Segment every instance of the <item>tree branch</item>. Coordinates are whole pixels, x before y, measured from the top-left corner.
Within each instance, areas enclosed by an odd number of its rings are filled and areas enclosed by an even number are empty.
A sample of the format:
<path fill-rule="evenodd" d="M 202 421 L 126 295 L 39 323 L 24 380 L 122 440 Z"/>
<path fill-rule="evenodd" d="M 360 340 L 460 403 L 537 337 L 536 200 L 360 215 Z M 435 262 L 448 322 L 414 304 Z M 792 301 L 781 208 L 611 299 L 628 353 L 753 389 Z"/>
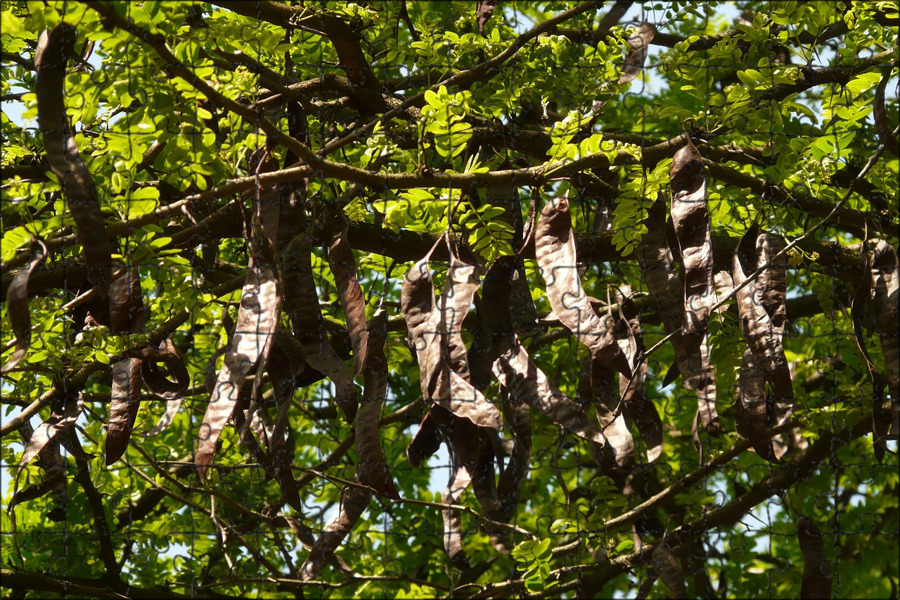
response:
<path fill-rule="evenodd" d="M 668 545 L 677 551 L 679 547 L 693 542 L 704 532 L 711 529 L 732 526 L 754 507 L 770 497 L 781 493 L 811 475 L 813 470 L 839 448 L 871 431 L 871 414 L 865 416 L 853 427 L 825 433 L 802 454 L 790 462 L 784 463 L 745 493 L 726 504 L 707 513 L 702 517 L 680 527 L 668 534 Z M 562 583 L 552 589 L 554 594 L 574 589 L 599 590 L 611 580 L 632 568 L 651 562 L 655 543 L 648 543 L 636 552 L 597 563 L 564 567 L 551 571 L 546 581 L 555 581 L 574 575 L 575 579 Z M 487 598 L 502 597 L 525 590 L 525 579 L 515 579 L 500 583 L 483 585 L 479 591 L 466 597 L 470 598 Z M 631 515 L 636 510 L 642 513 L 663 501 L 650 499 L 643 504 L 653 504 L 645 508 L 638 507 L 614 520 L 616 526 L 634 522 L 639 515 Z M 697 478 L 702 468 L 690 473 L 688 477 Z M 731 460 L 737 455 L 731 455 L 727 461 Z"/>
<path fill-rule="evenodd" d="M 897 54 L 895 48 L 868 57 L 853 65 L 840 65 L 825 68 L 801 70 L 803 77 L 799 82 L 788 84 L 778 84 L 760 94 L 755 104 L 765 101 L 780 101 L 793 94 L 799 93 L 820 85 L 835 84 L 844 85 L 854 76 L 870 68 L 877 66 L 885 60 L 893 57 Z M 892 61 L 889 66 L 896 67 L 898 61 Z"/>
<path fill-rule="evenodd" d="M 4 437 L 20 427 L 43 408 L 54 401 L 75 396 L 84 386 L 88 377 L 95 372 L 109 367 L 99 362 L 83 363 L 77 370 L 70 371 L 62 380 L 58 381 L 46 392 L 24 409 L 19 414 L 0 425 L 0 438 Z"/>
<path fill-rule="evenodd" d="M 560 24 L 590 10 L 600 8 L 604 3 L 590 0 L 538 24 L 530 30 L 518 36 L 514 43 L 493 58 L 446 78 L 431 86 L 428 91 L 436 92 L 441 86 L 455 86 L 465 90 L 474 83 L 486 81 L 499 72 L 499 67 L 518 52 L 526 43 L 544 33 L 548 33 Z M 346 145 L 357 140 L 379 123 L 387 120 L 413 106 L 421 106 L 424 101 L 426 91 L 422 91 L 406 100 L 399 106 L 355 129 L 346 135 L 325 145 L 317 154 L 321 156 L 326 156 Z"/>
<path fill-rule="evenodd" d="M 92 579 L 49 576 L 43 573 L 20 569 L 13 567 L 0 570 L 3 588 L 25 591 L 47 592 L 64 596 L 81 595 L 88 597 L 122 599 L 127 597 L 137 600 L 153 600 L 157 598 L 167 600 L 189 600 L 193 598 L 216 600 L 229 600 L 239 598 L 206 591 L 196 591 L 189 596 L 176 593 L 162 587 L 146 588 L 128 586 L 127 596 L 108 587 L 108 582 L 102 578 Z"/>
<path fill-rule="evenodd" d="M 392 258 L 400 262 L 417 261 L 435 245 L 437 235 L 402 230 L 397 233 L 374 224 L 354 221 L 348 224 L 349 242 L 353 248 Z M 808 268 L 814 266 L 830 276 L 855 285 L 862 273 L 863 265 L 860 259 L 858 246 L 845 246 L 841 243 L 813 238 L 806 238 L 797 246 L 807 257 L 795 263 L 796 268 Z M 29 282 L 29 295 L 37 295 L 54 289 L 73 288 L 73 282 L 80 282 L 86 272 L 85 264 L 60 262 L 35 272 Z M 631 260 L 631 256 L 623 256 L 612 241 L 613 232 L 576 234 L 576 244 L 579 258 L 585 263 L 600 262 L 615 262 Z M 191 225 L 179 232 L 169 235 L 180 243 L 192 243 L 201 232 L 211 238 L 240 237 L 242 225 L 237 220 L 211 219 L 209 225 Z M 720 270 L 731 270 L 731 254 L 741 239 L 737 236 L 732 237 L 722 230 L 714 230 L 712 235 L 715 266 Z M 218 296 L 232 291 L 242 284 L 242 275 L 236 275 L 208 292 Z M 4 295 L 18 271 L 10 267 L 11 260 L 0 275 L 0 294 Z M 434 260 L 447 260 L 446 249 L 441 245 L 434 253 Z M 329 240 L 330 231 L 322 230 L 316 243 L 322 244 Z M 533 243 L 522 254 L 527 258 L 533 258 Z M 182 323 L 171 320 L 166 329 L 170 331 Z M 118 229 L 123 223 L 109 225 L 110 230 Z M 736 181 L 752 183 L 743 178 Z M 840 209 L 838 215 L 846 214 Z M 186 314 L 176 318 L 186 318 Z"/>
<path fill-rule="evenodd" d="M 103 579 L 118 592 L 125 592 L 126 586 L 120 577 L 121 569 L 116 559 L 102 497 L 92 482 L 87 461 L 76 457 L 76 472 L 74 479 L 84 490 L 93 517 L 94 531 L 97 536 L 100 547 L 100 557 L 104 564 L 106 571 Z"/>

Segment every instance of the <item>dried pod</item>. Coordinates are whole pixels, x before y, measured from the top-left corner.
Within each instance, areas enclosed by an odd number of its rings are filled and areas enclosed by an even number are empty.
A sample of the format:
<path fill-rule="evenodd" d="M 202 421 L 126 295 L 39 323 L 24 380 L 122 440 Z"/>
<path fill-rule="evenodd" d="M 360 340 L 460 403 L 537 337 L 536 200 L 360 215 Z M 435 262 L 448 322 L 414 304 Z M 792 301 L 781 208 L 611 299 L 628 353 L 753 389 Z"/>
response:
<path fill-rule="evenodd" d="M 465 465 L 453 464 L 451 470 L 451 475 L 449 483 L 442 493 L 442 518 L 444 530 L 443 539 L 445 552 L 455 566 L 464 571 L 470 568 L 469 562 L 462 545 L 462 524 L 460 511 L 452 506 L 459 503 L 462 492 L 468 487 L 472 480 L 472 474 Z"/>
<path fill-rule="evenodd" d="M 891 434 L 895 436 L 900 435 L 900 427 L 897 423 L 900 406 L 900 314 L 900 266 L 898 266 L 898 256 L 894 248 L 884 240 L 878 240 L 872 255 L 871 268 L 872 280 L 871 303 L 878 329 L 878 336 L 882 347 L 891 402 L 892 421 Z"/>
<path fill-rule="evenodd" d="M 489 271 L 499 266 L 503 270 L 511 269 L 511 273 L 506 274 L 509 279 L 507 284 L 510 288 L 507 319 L 511 318 L 514 330 L 521 336 L 537 333 L 540 329 L 537 323 L 537 315 L 527 279 L 523 260 L 520 254 L 499 257 L 494 263 Z M 489 204 L 505 210 L 495 219 L 507 223 L 515 233 L 515 239 L 519 247 L 528 241 L 533 229 L 536 207 L 536 197 L 532 196 L 529 207 L 528 220 L 523 223 L 521 212 L 522 200 L 519 195 L 518 186 L 513 184 L 489 185 L 485 192 Z M 514 168 L 518 166 L 527 166 L 527 161 L 523 164 L 504 163 L 500 168 Z M 481 289 L 487 284 L 487 273 Z M 483 299 L 487 291 L 482 291 Z"/>
<path fill-rule="evenodd" d="M 706 331 L 710 307 L 715 303 L 712 245 L 709 214 L 706 192 L 707 186 L 702 157 L 688 137 L 688 143 L 674 154 L 670 175 L 670 183 L 672 196 L 671 215 L 684 266 L 684 317 L 683 330 L 688 336 L 702 337 Z"/>
<path fill-rule="evenodd" d="M 858 347 L 865 361 L 874 390 L 873 407 L 873 441 L 877 458 L 880 462 L 886 450 L 886 440 L 897 438 L 900 433 L 900 363 L 900 335 L 898 321 L 898 304 L 900 293 L 900 273 L 897 254 L 885 240 L 875 239 L 872 255 L 866 259 L 863 277 L 859 283 L 852 304 L 853 328 Z M 881 344 L 885 365 L 885 374 L 880 373 L 870 356 L 865 341 L 864 328 L 876 332 Z M 883 408 L 885 383 L 891 396 L 889 411 Z"/>
<path fill-rule="evenodd" d="M 28 283 L 30 278 L 43 262 L 48 254 L 47 248 L 43 241 L 35 240 L 31 247 L 31 259 L 28 265 L 16 274 L 7 291 L 6 304 L 10 322 L 11 328 L 16 337 L 15 350 L 6 363 L 0 369 L 0 373 L 5 373 L 15 368 L 28 351 L 31 339 L 31 322 L 28 301 Z"/>
<path fill-rule="evenodd" d="M 607 443 L 602 452 L 601 465 L 608 474 L 620 469 L 632 466 L 634 462 L 634 441 L 624 413 L 624 407 L 620 406 L 619 389 L 614 373 L 597 362 L 592 360 L 587 371 L 589 375 L 590 399 L 595 408 L 601 432 L 605 438 Z"/>
<path fill-rule="evenodd" d="M 514 440 L 512 451 L 509 457 L 509 461 L 500 474 L 497 485 L 497 493 L 499 504 L 499 518 L 507 522 L 515 516 L 519 495 L 523 484 L 528 479 L 532 452 L 532 433 L 530 409 L 527 404 L 504 404 L 503 413 L 506 425 L 513 432 Z"/>
<path fill-rule="evenodd" d="M 21 490 L 16 490 L 9 502 L 7 511 L 11 513 L 17 504 L 41 497 L 49 493 L 53 496 L 54 506 L 47 514 L 48 519 L 55 522 L 65 521 L 65 508 L 68 501 L 68 494 L 65 464 L 61 456 L 60 445 L 61 434 L 72 429 L 59 430 L 60 439 L 54 437 L 44 443 L 43 447 L 37 454 L 37 463 L 44 471 L 44 476 L 41 482 Z M 34 436 L 34 430 L 27 421 L 18 429 L 27 445 Z M 17 473 L 17 479 L 22 470 Z"/>
<path fill-rule="evenodd" d="M 635 424 L 647 448 L 647 461 L 652 462 L 661 454 L 663 447 L 663 428 L 661 420 L 654 404 L 646 395 L 644 385 L 647 369 L 646 363 L 642 360 L 639 368 L 632 381 L 619 375 L 619 390 L 620 400 L 623 404 L 623 412 L 627 425 Z M 630 287 L 626 285 L 616 292 L 616 300 L 620 308 L 620 316 L 615 329 L 618 342 L 630 364 L 636 364 L 643 352 L 643 335 L 639 316 L 629 320 L 625 318 L 621 308 L 631 294 Z"/>
<path fill-rule="evenodd" d="M 535 252 L 551 306 L 561 323 L 576 335 L 581 343 L 585 344 L 591 351 L 592 357 L 604 367 L 618 371 L 627 377 L 631 378 L 631 367 L 612 335 L 603 325 L 591 306 L 582 288 L 577 268 L 576 248 L 567 198 L 559 197 L 542 208 L 535 230 Z"/>
<path fill-rule="evenodd" d="M 826 554 L 822 537 L 814 522 L 802 516 L 796 521 L 797 535 L 804 563 L 800 595 L 801 599 L 824 598 L 830 598 L 832 591 L 832 574 Z"/>
<path fill-rule="evenodd" d="M 225 356 L 225 362 L 218 375 L 203 422 L 204 430 L 201 435 L 195 460 L 202 475 L 212 460 L 218 438 L 225 424 L 232 415 L 244 382 L 267 352 L 278 322 L 281 300 L 278 288 L 278 281 L 274 270 L 271 265 L 260 264 L 259 259 L 251 257 L 246 280 L 242 290 L 241 305 L 238 315 L 235 332 Z"/>
<path fill-rule="evenodd" d="M 83 401 L 79 399 L 75 401 L 67 401 L 64 406 L 54 408 L 49 418 L 35 429 L 27 443 L 19 463 L 19 469 L 25 466 L 64 430 L 73 426 L 83 410 Z"/>
<path fill-rule="evenodd" d="M 640 73 L 645 63 L 650 44 L 657 33 L 656 27 L 652 24 L 646 22 L 641 24 L 633 34 L 627 40 L 630 47 L 630 51 L 626 57 L 625 61 L 619 81 L 620 84 L 628 83 L 635 79 Z"/>
<path fill-rule="evenodd" d="M 682 329 L 684 307 L 682 298 L 683 290 L 682 279 L 676 267 L 666 234 L 666 207 L 664 202 L 658 200 L 650 208 L 645 223 L 648 229 L 643 238 L 641 249 L 641 266 L 650 293 L 657 300 L 657 312 L 667 332 L 675 334 L 672 341 L 676 361 L 665 377 L 665 385 L 669 384 L 681 373 L 685 387 L 696 390 L 698 397 L 698 415 L 701 425 L 709 432 L 715 434 L 721 430 L 716 407 L 717 391 L 714 367 L 710 363 L 705 337 L 686 337 Z"/>
<path fill-rule="evenodd" d="M 555 387 L 541 370 L 534 365 L 523 346 L 516 339 L 514 346 L 496 360 L 492 369 L 500 383 L 507 391 L 513 403 L 524 403 L 552 420 L 568 432 L 594 443 L 601 445 L 605 444 L 605 438 L 593 422 L 589 420 L 579 405 L 567 397 Z"/>
<path fill-rule="evenodd" d="M 873 106 L 873 116 L 877 130 L 882 142 L 888 150 L 896 156 L 900 156 L 900 142 L 897 135 L 893 133 L 888 121 L 885 105 L 885 93 L 889 82 L 891 78 L 891 69 L 886 69 L 876 90 Z"/>
<path fill-rule="evenodd" d="M 439 388 L 442 384 L 442 373 L 443 363 L 441 355 L 440 332 L 435 302 L 433 282 L 428 262 L 429 255 L 412 266 L 405 276 L 401 290 L 401 304 L 408 331 L 417 355 L 421 375 L 420 380 L 423 396 L 427 399 L 440 397 L 443 393 Z"/>
<path fill-rule="evenodd" d="M 771 264 L 767 267 L 756 280 L 736 292 L 741 326 L 747 346 L 742 363 L 739 416 L 743 422 L 738 423 L 754 443 L 754 448 L 769 461 L 780 458 L 781 451 L 772 446 L 771 440 L 765 438 L 765 429 L 783 424 L 793 412 L 793 395 L 790 371 L 782 345 L 785 321 L 784 304 L 784 265 Z M 767 234 L 760 234 L 755 223 L 743 237 L 734 256 L 733 278 L 735 286 L 741 285 L 746 279 L 748 273 L 769 263 L 777 250 L 778 242 Z"/>
<path fill-rule="evenodd" d="M 336 549 L 350 532 L 366 508 L 371 497 L 370 493 L 357 487 L 349 486 L 344 489 L 341 498 L 340 511 L 324 529 L 321 536 L 316 541 L 300 570 L 300 578 L 305 581 L 315 578 L 325 564 L 333 555 Z"/>
<path fill-rule="evenodd" d="M 329 263 L 334 276 L 341 305 L 346 316 L 349 336 L 354 355 L 354 363 L 357 376 L 362 372 L 366 361 L 366 353 L 368 334 L 365 315 L 365 300 L 359 283 L 355 261 L 352 250 L 347 240 L 347 233 L 345 228 L 336 235 L 331 245 L 329 253 Z"/>
<path fill-rule="evenodd" d="M 148 437 L 155 435 L 167 429 L 180 409 L 183 398 L 183 394 L 190 384 L 190 377 L 183 360 L 171 340 L 166 338 L 158 347 L 148 345 L 131 353 L 133 357 L 141 358 L 141 378 L 146 386 L 159 397 L 166 400 L 166 409 L 155 426 L 147 433 Z M 160 365 L 165 365 L 168 375 L 161 371 Z M 215 358 L 211 360 L 214 367 Z"/>
<path fill-rule="evenodd" d="M 467 361 L 457 325 L 467 310 L 476 288 L 469 280 L 471 273 L 470 265 L 451 269 L 449 287 L 436 307 L 430 270 L 428 264 L 429 255 L 412 266 L 405 276 L 401 291 L 401 304 L 409 333 L 416 351 L 420 369 L 422 391 L 425 398 L 442 406 L 458 416 L 469 419 L 476 425 L 498 429 L 500 425 L 500 412 L 468 381 Z M 445 347 L 448 359 L 443 358 Z"/>
<path fill-rule="evenodd" d="M 413 439 L 408 446 L 406 451 L 408 460 L 412 466 L 418 467 L 438 450 L 442 442 L 442 439 L 434 417 L 432 415 L 434 411 L 444 411 L 440 406 L 434 405 L 421 421 Z"/>
<path fill-rule="evenodd" d="M 274 400 L 279 412 L 268 436 L 268 454 L 272 471 L 281 489 L 283 498 L 296 510 L 302 511 L 302 503 L 292 469 L 295 453 L 295 442 L 289 420 L 291 404 L 296 386 L 296 378 L 304 369 L 305 361 L 302 346 L 294 337 L 283 331 L 278 331 L 273 338 L 272 345 L 266 363 L 266 371 L 272 384 Z"/>
<path fill-rule="evenodd" d="M 38 122 L 50 168 L 58 178 L 76 225 L 78 242 L 82 245 L 85 259 L 88 266 L 88 280 L 99 287 L 100 310 L 103 314 L 93 315 L 102 323 L 107 324 L 107 291 L 110 279 L 112 246 L 109 241 L 95 183 L 87 166 L 80 153 L 66 113 L 64 85 L 68 58 L 72 56 L 76 39 L 76 27 L 66 23 L 62 23 L 41 34 L 35 54 L 35 67 L 37 74 L 35 89 L 38 111 Z"/>
<path fill-rule="evenodd" d="M 478 280 L 476 266 L 461 259 L 453 243 L 448 243 L 449 259 L 449 268 L 444 291 L 438 298 L 436 307 L 442 346 L 446 347 L 445 356 L 451 370 L 457 373 L 465 380 L 470 380 L 467 352 L 461 334 L 463 321 L 467 315 L 480 284 Z"/>
<path fill-rule="evenodd" d="M 785 323 L 784 300 L 784 265 L 774 264 L 765 269 L 757 279 L 737 292 L 737 298 L 741 327 L 748 346 L 753 353 L 756 363 L 765 375 L 767 383 L 771 386 L 774 400 L 771 426 L 780 425 L 789 418 L 793 408 L 793 396 L 790 373 L 782 344 Z M 755 224 L 744 236 L 734 257 L 733 279 L 736 286 L 744 282 L 748 273 L 767 264 L 774 253 L 772 239 L 768 234 L 757 235 Z M 756 247 L 754 263 L 749 257 L 752 246 Z"/>
<path fill-rule="evenodd" d="M 146 317 L 141 288 L 139 269 L 135 266 L 131 266 L 111 282 L 109 288 L 110 314 L 110 331 L 115 334 L 130 333 L 136 333 L 142 331 L 145 323 Z"/>
<path fill-rule="evenodd" d="M 684 576 L 676 558 L 665 546 L 664 542 L 657 545 L 654 549 L 652 555 L 652 560 L 660 579 L 669 590 L 674 598 L 688 598 L 687 590 L 685 585 Z"/>
<path fill-rule="evenodd" d="M 142 358 L 127 357 L 113 365 L 113 376 L 110 411 L 105 448 L 106 452 L 106 464 L 110 465 L 121 457 L 127 448 L 140 406 L 140 395 L 142 380 Z M 145 313 L 141 291 L 139 270 L 135 267 L 130 267 L 120 276 L 112 281 L 109 287 L 110 317 L 110 331 L 116 334 L 141 332 L 145 322 Z"/>
<path fill-rule="evenodd" d="M 111 389 L 111 401 L 105 446 L 106 464 L 110 465 L 117 460 L 125 453 L 134 425 L 139 407 L 142 378 L 141 373 L 141 359 L 126 357 L 112 365 L 113 378 Z"/>
<path fill-rule="evenodd" d="M 355 441 L 359 458 L 358 475 L 360 482 L 373 488 L 381 494 L 391 498 L 400 498 L 396 489 L 381 448 L 378 432 L 378 425 L 381 409 L 387 391 L 388 369 L 387 360 L 384 354 L 384 346 L 387 330 L 387 313 L 380 309 L 369 322 L 370 328 L 367 336 L 368 348 L 366 353 L 367 359 L 364 371 L 364 389 L 362 402 L 356 416 L 356 432 Z"/>
<path fill-rule="evenodd" d="M 492 16 L 498 2 L 498 0 L 477 0 L 476 9 L 476 16 L 479 33 L 484 35 L 484 27 L 486 23 Z"/>
<path fill-rule="evenodd" d="M 250 259 L 241 295 L 241 301 L 234 333 L 225 354 L 224 364 L 218 375 L 206 412 L 195 458 L 199 474 L 203 476 L 206 468 L 212 461 L 218 439 L 224 426 L 234 414 L 248 376 L 264 364 L 280 319 L 284 285 L 280 278 L 280 270 L 273 237 L 277 231 L 280 196 L 276 186 L 263 189 L 257 188 L 257 213 L 253 216 Z M 241 423 L 236 422 L 243 441 L 247 441 Z M 274 168 L 275 161 L 269 160 L 268 169 Z M 259 377 L 253 384 L 258 385 Z"/>
<path fill-rule="evenodd" d="M 353 373 L 343 363 L 332 347 L 325 329 L 312 270 L 311 257 L 313 234 L 309 228 L 294 237 L 280 254 L 285 280 L 285 311 L 290 315 L 293 326 L 294 336 L 302 345 L 307 367 L 312 372 L 317 372 L 327 377 L 334 383 L 336 395 L 335 400 L 349 422 L 354 422 L 358 406 L 358 391 L 353 381 Z"/>
<path fill-rule="evenodd" d="M 759 455 L 772 462 L 777 462 L 782 454 L 766 432 L 768 427 L 771 401 L 766 392 L 766 382 L 764 373 L 758 368 L 753 354 L 749 347 L 744 350 L 740 372 L 738 393 L 738 402 L 736 406 L 736 427 L 739 434 L 751 440 L 754 448 Z"/>
<path fill-rule="evenodd" d="M 765 310 L 769 317 L 775 330 L 783 333 L 786 322 L 785 302 L 787 289 L 786 282 L 786 272 L 787 262 L 784 256 L 778 258 L 774 257 L 785 248 L 784 240 L 780 237 L 762 231 L 756 239 L 757 267 L 771 263 L 770 267 L 761 272 L 755 284 L 759 294 L 759 302 Z"/>

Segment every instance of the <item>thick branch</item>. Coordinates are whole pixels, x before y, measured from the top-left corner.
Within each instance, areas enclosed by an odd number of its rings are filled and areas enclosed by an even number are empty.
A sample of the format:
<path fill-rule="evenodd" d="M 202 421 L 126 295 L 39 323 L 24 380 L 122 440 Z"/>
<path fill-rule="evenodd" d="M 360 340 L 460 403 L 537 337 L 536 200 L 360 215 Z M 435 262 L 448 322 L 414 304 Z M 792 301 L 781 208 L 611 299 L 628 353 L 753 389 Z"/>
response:
<path fill-rule="evenodd" d="M 33 61 L 23 56 L 12 52 L 3 51 L 0 54 L 0 58 L 2 61 L 15 63 L 27 70 L 31 71 L 35 71 L 35 65 Z"/>
<path fill-rule="evenodd" d="M 437 239 L 434 235 L 403 230 L 396 233 L 370 223 L 350 222 L 349 227 L 350 244 L 353 248 L 389 257 L 401 262 L 417 261 L 434 246 Z M 809 258 L 798 264 L 798 268 L 806 268 L 815 265 L 827 274 L 855 285 L 862 271 L 858 247 L 817 239 L 807 239 L 798 246 Z M 83 279 L 86 268 L 83 263 L 62 263 L 37 271 L 29 282 L 29 294 L 40 294 L 52 289 L 71 288 Z M 576 235 L 577 254 L 583 262 L 614 262 L 632 260 L 617 251 L 612 241 L 613 232 L 603 232 L 598 234 L 586 233 Z M 739 237 L 733 237 L 722 231 L 713 231 L 714 261 L 718 269 L 730 270 L 731 256 L 739 241 Z M 212 238 L 236 237 L 241 235 L 240 223 L 235 220 L 223 220 L 220 227 L 210 228 L 203 233 Z M 17 271 L 5 266 L 0 283 L 0 294 L 4 295 Z M 237 276 L 210 291 L 214 294 L 227 293 L 240 278 Z M 447 260 L 446 250 L 441 245 L 434 253 L 435 260 Z M 189 242 L 194 236 L 180 233 L 172 236 Z M 324 230 L 318 243 L 325 243 L 331 232 Z M 526 249 L 526 257 L 533 258 L 533 245 Z M 124 224 L 112 224 L 110 230 Z M 192 226 L 187 229 L 195 230 L 198 226 Z"/>
<path fill-rule="evenodd" d="M 66 596 L 77 595 L 88 597 L 122 599 L 123 594 L 110 588 L 103 578 L 94 579 L 70 577 L 56 577 L 37 572 L 13 568 L 4 568 L 0 573 L 2 580 L 2 587 L 13 590 L 45 592 Z M 128 586 L 128 598 L 152 600 L 156 599 L 187 600 L 191 598 L 206 598 L 214 600 L 237 598 L 235 597 L 205 591 L 201 592 L 196 591 L 189 596 L 176 593 L 162 587 L 144 588 Z"/>
<path fill-rule="evenodd" d="M 778 84 L 759 95 L 759 101 L 781 101 L 790 95 L 802 92 L 817 86 L 831 84 L 844 85 L 854 76 L 882 63 L 886 60 L 895 56 L 896 51 L 892 49 L 865 58 L 853 65 L 839 65 L 827 68 L 802 70 L 803 78 L 798 82 L 790 84 Z M 891 65 L 896 66 L 897 62 L 893 61 Z"/>

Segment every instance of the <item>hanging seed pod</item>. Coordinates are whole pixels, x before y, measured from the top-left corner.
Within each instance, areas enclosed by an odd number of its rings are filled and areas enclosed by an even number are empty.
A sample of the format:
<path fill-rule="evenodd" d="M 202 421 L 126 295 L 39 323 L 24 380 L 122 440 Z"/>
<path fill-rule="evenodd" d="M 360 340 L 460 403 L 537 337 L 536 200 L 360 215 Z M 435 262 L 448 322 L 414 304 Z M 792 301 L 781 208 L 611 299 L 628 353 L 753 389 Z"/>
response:
<path fill-rule="evenodd" d="M 617 371 L 630 378 L 631 368 L 612 334 L 603 325 L 591 306 L 581 285 L 578 273 L 574 234 L 572 229 L 568 200 L 559 196 L 542 209 L 535 228 L 535 253 L 546 287 L 547 296 L 553 310 L 562 324 L 578 337 L 579 341 L 588 347 L 594 360 L 604 367 Z"/>
<path fill-rule="evenodd" d="M 36 240 L 32 243 L 31 252 L 31 259 L 28 265 L 16 274 L 7 291 L 6 304 L 10 322 L 11 328 L 16 337 L 15 350 L 5 364 L 0 369 L 0 373 L 6 373 L 15 368 L 28 351 L 30 347 L 31 337 L 31 321 L 28 303 L 28 283 L 32 275 L 44 261 L 48 254 L 47 248 L 43 241 Z"/>
<path fill-rule="evenodd" d="M 710 307 L 715 303 L 715 291 L 711 234 L 706 191 L 707 186 L 702 157 L 688 136 L 687 145 L 675 153 L 670 171 L 670 183 L 672 196 L 671 215 L 684 266 L 684 315 L 683 330 L 686 335 L 697 338 L 696 345 L 706 332 Z"/>

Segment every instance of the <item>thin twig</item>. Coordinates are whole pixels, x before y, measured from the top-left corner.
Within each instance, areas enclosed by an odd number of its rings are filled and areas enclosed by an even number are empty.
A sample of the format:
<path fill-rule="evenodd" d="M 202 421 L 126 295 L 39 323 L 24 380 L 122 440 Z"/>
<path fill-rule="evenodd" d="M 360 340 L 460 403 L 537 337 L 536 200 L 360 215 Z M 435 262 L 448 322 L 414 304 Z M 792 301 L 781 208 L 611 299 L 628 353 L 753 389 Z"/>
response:
<path fill-rule="evenodd" d="M 493 520 L 464 505 L 435 503 L 427 501 L 409 498 L 392 499 L 393 502 L 430 507 L 430 508 L 458 510 L 469 514 L 484 523 L 515 533 L 534 539 L 537 535 L 513 524 Z M 311 469 L 294 467 L 298 470 L 309 473 L 341 486 L 358 488 L 378 496 L 378 492 L 370 486 L 354 481 L 344 479 Z"/>

